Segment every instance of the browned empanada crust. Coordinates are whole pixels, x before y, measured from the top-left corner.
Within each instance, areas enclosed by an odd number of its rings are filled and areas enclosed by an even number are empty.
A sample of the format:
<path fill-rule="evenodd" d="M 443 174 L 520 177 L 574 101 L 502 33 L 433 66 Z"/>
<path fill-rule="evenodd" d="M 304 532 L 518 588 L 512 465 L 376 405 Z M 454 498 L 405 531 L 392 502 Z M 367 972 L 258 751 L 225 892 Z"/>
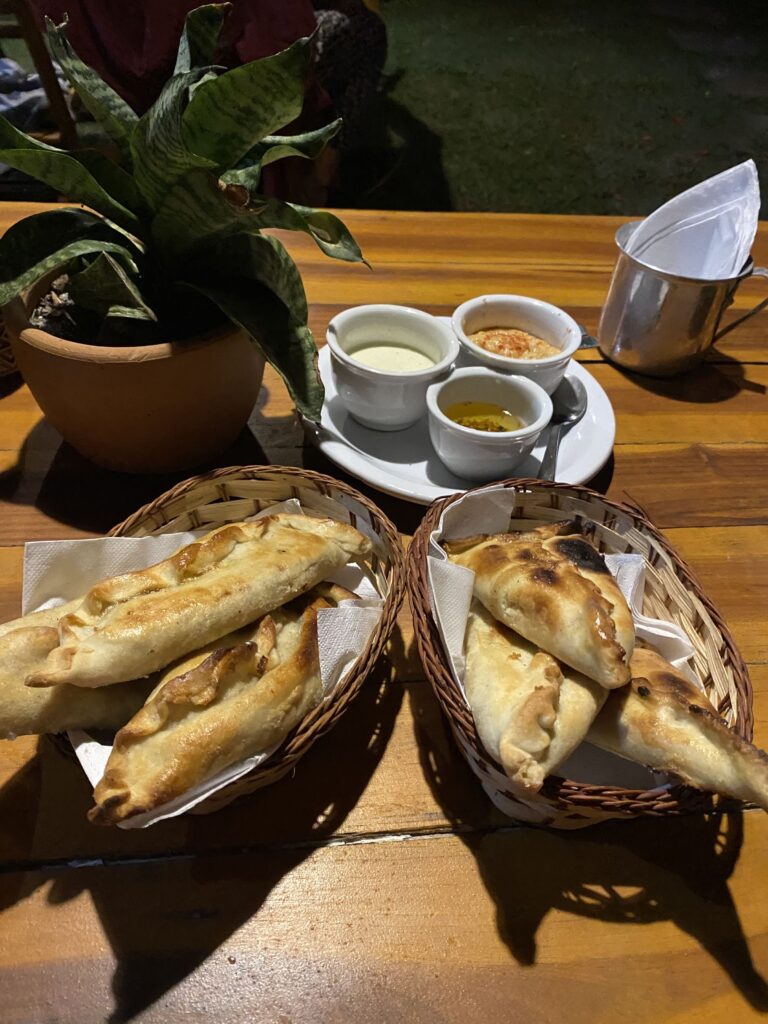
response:
<path fill-rule="evenodd" d="M 545 651 L 608 688 L 624 685 L 629 679 L 629 659 L 634 643 L 634 628 L 630 612 L 615 580 L 606 567 L 603 558 L 584 536 L 571 532 L 577 527 L 572 523 L 550 525 L 527 532 L 474 537 L 444 545 L 452 561 L 469 568 L 475 572 L 474 594 L 497 619 Z"/>
<path fill-rule="evenodd" d="M 583 740 L 592 721 L 605 700 L 608 692 L 597 683 L 568 668 L 498 622 L 475 598 L 470 610 L 465 641 L 466 665 L 463 685 L 483 745 L 502 766 L 514 787 L 525 797 L 537 793 L 548 774 L 552 774 Z"/>
<path fill-rule="evenodd" d="M 180 674 L 172 667 L 144 706 L 116 736 L 105 774 L 93 793 L 96 805 L 88 814 L 92 821 L 109 825 L 165 804 L 225 767 L 274 746 L 322 698 L 317 639 L 317 612 L 356 595 L 336 585 L 325 585 L 264 617 L 252 629 L 252 639 L 243 642 L 241 635 L 236 635 L 234 644 L 183 662 Z"/>
<path fill-rule="evenodd" d="M 726 725 L 703 692 L 655 651 L 638 647 L 631 660 L 632 678 L 629 685 L 613 692 L 593 724 L 587 737 L 589 742 L 656 770 L 672 773 L 694 787 L 755 803 L 768 811 L 768 755 L 740 737 Z"/>
<path fill-rule="evenodd" d="M 0 636 L 0 738 L 61 732 L 72 729 L 119 728 L 142 706 L 150 688 L 149 680 L 127 683 L 117 688 L 93 690 L 64 685 L 56 688 L 33 689 L 24 685 L 24 678 L 42 665 L 48 655 L 58 644 L 58 632 L 54 625 L 31 625 L 12 630 Z"/>
<path fill-rule="evenodd" d="M 77 609 L 83 600 L 82 594 L 80 596 L 56 607 L 30 613 L 0 624 L 0 638 L 13 631 L 23 628 L 31 627 L 52 626 L 56 627 L 63 616 Z"/>
<path fill-rule="evenodd" d="M 47 686 L 65 683 L 81 686 L 101 686 L 147 675 L 161 669 L 185 654 L 248 624 L 324 579 L 334 569 L 369 555 L 371 543 L 355 528 L 331 519 L 318 519 L 301 515 L 277 514 L 250 522 L 226 525 L 153 566 L 99 583 L 88 592 L 77 609 L 59 620 L 59 646 L 51 651 L 42 669 L 29 674 L 26 681 L 29 686 Z"/>

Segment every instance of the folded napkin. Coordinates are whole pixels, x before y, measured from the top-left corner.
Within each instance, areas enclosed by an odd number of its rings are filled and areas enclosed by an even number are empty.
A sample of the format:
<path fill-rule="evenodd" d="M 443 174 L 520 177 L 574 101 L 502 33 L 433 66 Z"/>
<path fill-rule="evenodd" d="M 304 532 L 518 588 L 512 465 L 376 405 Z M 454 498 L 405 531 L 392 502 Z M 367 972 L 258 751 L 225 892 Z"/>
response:
<path fill-rule="evenodd" d="M 22 607 L 22 614 L 62 604 L 78 596 L 103 579 L 150 565 L 162 560 L 209 531 L 171 533 L 141 538 L 126 537 L 34 542 L 25 544 Z M 358 599 L 344 602 L 336 608 L 321 610 L 318 615 L 318 641 L 322 684 L 325 700 L 330 699 L 372 634 L 380 615 L 383 602 L 361 568 L 353 563 L 339 569 L 330 579 L 356 594 Z M 246 774 L 267 759 L 274 748 L 231 766 L 177 799 L 152 812 L 118 823 L 121 828 L 143 827 L 190 810 L 213 793 Z M 96 785 L 103 775 L 111 747 L 83 731 L 71 731 L 69 736 L 81 765 L 92 784 Z M 303 514 L 298 500 L 292 499 L 265 509 L 251 519 L 277 513 Z"/>
<path fill-rule="evenodd" d="M 752 159 L 714 176 L 673 198 L 647 217 L 636 227 L 627 244 L 627 252 L 644 263 L 665 272 L 698 279 L 715 280 L 729 279 L 737 275 L 749 257 L 756 232 L 761 201 L 757 169 Z"/>

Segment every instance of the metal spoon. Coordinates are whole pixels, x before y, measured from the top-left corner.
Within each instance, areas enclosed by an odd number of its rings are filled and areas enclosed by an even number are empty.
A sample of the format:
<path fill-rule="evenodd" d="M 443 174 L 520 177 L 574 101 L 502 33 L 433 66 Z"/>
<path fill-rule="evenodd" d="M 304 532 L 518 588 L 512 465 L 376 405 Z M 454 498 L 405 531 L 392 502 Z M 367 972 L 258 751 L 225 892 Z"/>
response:
<path fill-rule="evenodd" d="M 551 396 L 553 407 L 553 414 L 550 424 L 550 434 L 539 472 L 539 478 L 545 480 L 554 480 L 556 476 L 557 459 L 562 436 L 583 417 L 587 406 L 587 392 L 580 380 L 565 378 Z"/>

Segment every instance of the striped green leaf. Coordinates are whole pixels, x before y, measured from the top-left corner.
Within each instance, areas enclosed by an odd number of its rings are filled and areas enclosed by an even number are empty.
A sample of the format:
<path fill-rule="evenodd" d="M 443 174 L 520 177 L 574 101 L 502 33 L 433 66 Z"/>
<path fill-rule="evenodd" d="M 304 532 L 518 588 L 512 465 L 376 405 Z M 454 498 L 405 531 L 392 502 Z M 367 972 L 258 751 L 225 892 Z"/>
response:
<path fill-rule="evenodd" d="M 78 306 L 91 310 L 103 318 L 112 317 L 157 321 L 157 316 L 143 299 L 137 286 L 118 262 L 106 252 L 101 252 L 81 271 L 70 276 L 68 291 L 70 296 Z"/>
<path fill-rule="evenodd" d="M 62 208 L 33 215 L 13 225 L 0 239 L 0 307 L 28 288 L 48 272 L 62 267 L 76 257 L 99 252 L 107 252 L 117 256 L 126 268 L 137 275 L 136 251 L 124 234 L 101 218 L 82 210 L 71 208 Z"/>
<path fill-rule="evenodd" d="M 223 233 L 233 233 L 258 227 L 251 212 L 230 203 L 215 177 L 208 172 L 191 172 L 167 193 L 151 224 L 152 237 L 167 261 L 176 259 L 198 242 Z"/>
<path fill-rule="evenodd" d="M 190 250 L 185 261 L 185 280 L 192 283 L 223 279 L 237 278 L 243 281 L 256 282 L 270 289 L 282 302 L 298 323 L 306 323 L 308 314 L 306 297 L 300 273 L 284 246 L 275 238 L 252 233 L 243 232 L 236 234 L 229 234 L 214 240 L 206 239 Z M 243 290 L 248 294 L 249 285 Z"/>
<path fill-rule="evenodd" d="M 183 137 L 189 149 L 210 160 L 221 170 L 229 169 L 236 164 L 261 140 L 297 117 L 303 105 L 304 81 L 310 56 L 310 40 L 304 37 L 278 54 L 241 66 L 201 85 L 196 90 L 183 116 Z"/>
<path fill-rule="evenodd" d="M 331 257 L 353 262 L 365 262 L 354 238 L 340 219 L 329 213 L 282 202 L 276 198 L 251 194 L 244 186 L 231 185 L 226 189 L 216 186 L 210 175 L 192 174 L 181 181 L 166 197 L 151 226 L 153 237 L 165 252 L 178 257 L 202 239 L 209 239 L 216 234 L 229 235 L 244 231 L 251 234 L 265 228 L 279 228 L 302 231 L 311 235 L 322 250 Z M 240 196 L 240 205 L 235 200 L 235 196 Z"/>
<path fill-rule="evenodd" d="M 229 3 L 209 4 L 196 8 L 187 14 L 183 31 L 180 39 L 174 74 L 185 73 L 197 67 L 212 65 L 224 19 L 232 6 L 230 2 Z"/>
<path fill-rule="evenodd" d="M 138 225 L 137 217 L 109 195 L 80 163 L 65 153 L 39 151 L 23 149 L 0 149 L 0 161 L 47 184 L 72 200 L 80 202 L 103 214 L 129 230 L 136 229 Z"/>
<path fill-rule="evenodd" d="M 89 171 L 103 189 L 130 211 L 139 216 L 146 213 L 146 205 L 132 175 L 119 165 L 98 150 L 89 148 L 73 151 L 70 155 Z"/>
<path fill-rule="evenodd" d="M 324 397 L 324 390 L 317 371 L 317 350 L 310 331 L 304 324 L 297 323 L 280 300 L 268 289 L 246 277 L 234 277 L 226 281 L 217 281 L 212 278 L 206 283 L 189 284 L 217 305 L 230 321 L 250 335 L 264 356 L 280 374 L 299 412 L 310 420 L 319 421 Z"/>
<path fill-rule="evenodd" d="M 182 136 L 182 116 L 188 101 L 189 86 L 207 74 L 207 69 L 198 68 L 170 79 L 153 105 L 140 119 L 131 138 L 135 180 L 142 195 L 153 210 L 157 209 L 168 192 L 179 179 L 195 169 L 214 168 L 214 163 L 205 157 L 192 152 L 186 146 Z"/>
<path fill-rule="evenodd" d="M 338 134 L 342 124 L 342 119 L 337 119 L 328 125 L 313 131 L 293 136 L 268 136 L 250 150 L 240 162 L 241 166 L 225 173 L 222 178 L 229 183 L 246 185 L 250 188 L 258 188 L 261 169 L 271 163 L 284 158 L 294 156 L 310 159 L 315 159 L 322 151 L 328 142 Z"/>
<path fill-rule="evenodd" d="M 99 150 L 88 148 L 71 151 L 52 146 L 20 130 L 10 123 L 5 116 L 0 115 L 0 147 L 7 149 L 15 149 L 67 155 L 78 161 L 98 182 L 110 195 L 135 213 L 141 205 L 141 198 L 130 174 Z"/>
<path fill-rule="evenodd" d="M 322 251 L 333 258 L 353 262 L 365 262 L 360 249 L 350 231 L 339 218 L 328 212 L 285 202 L 276 198 L 250 192 L 246 210 L 252 213 L 254 226 L 260 229 L 267 228 L 279 228 L 303 232 L 310 235 Z"/>
<path fill-rule="evenodd" d="M 118 146 L 123 157 L 130 161 L 129 137 L 138 119 L 136 114 L 126 102 L 92 69 L 79 58 L 69 43 L 64 30 L 67 22 L 57 26 L 46 17 L 46 36 L 53 59 L 57 61 L 86 108 Z"/>
<path fill-rule="evenodd" d="M 295 229 L 308 232 L 322 251 L 330 257 L 351 262 L 366 262 L 356 241 L 349 230 L 339 218 L 328 212 L 294 204 L 286 203 L 303 222 L 304 227 Z"/>

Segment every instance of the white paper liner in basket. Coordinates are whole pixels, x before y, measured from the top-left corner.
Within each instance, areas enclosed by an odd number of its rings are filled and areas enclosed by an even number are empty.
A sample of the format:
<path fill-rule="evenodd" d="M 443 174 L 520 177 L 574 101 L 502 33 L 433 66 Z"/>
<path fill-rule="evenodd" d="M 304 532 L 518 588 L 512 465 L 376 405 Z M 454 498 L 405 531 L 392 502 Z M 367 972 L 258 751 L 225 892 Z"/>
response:
<path fill-rule="evenodd" d="M 105 578 L 149 566 L 169 556 L 208 531 L 163 534 L 141 538 L 116 537 L 29 543 L 25 545 L 22 614 L 62 604 L 80 595 Z M 321 610 L 318 614 L 318 643 L 323 701 L 329 700 L 367 643 L 380 617 L 383 602 L 359 565 L 350 563 L 329 576 L 329 580 L 355 593 L 358 599 L 345 601 L 335 608 Z M 122 828 L 142 828 L 189 811 L 213 794 L 262 764 L 278 748 L 278 744 L 268 750 L 231 766 L 156 810 L 139 815 L 118 824 Z M 101 778 L 112 747 L 85 732 L 72 730 L 68 735 L 82 768 L 94 787 Z M 280 512 L 306 514 L 296 498 L 276 504 L 249 518 L 254 519 Z"/>
<path fill-rule="evenodd" d="M 464 666 L 463 645 L 475 574 L 470 569 L 450 563 L 440 541 L 533 528 L 544 523 L 544 511 L 539 509 L 537 521 L 512 519 L 513 510 L 519 502 L 514 487 L 490 487 L 469 494 L 450 504 L 442 514 L 430 538 L 427 568 L 431 605 L 453 677 L 464 695 L 463 680 Z M 637 637 L 657 649 L 668 661 L 687 675 L 697 686 L 702 687 L 689 664 L 694 652 L 692 644 L 682 629 L 675 624 L 651 618 L 642 613 L 645 579 L 645 560 L 641 554 L 608 554 L 605 558 L 607 567 L 615 576 L 632 612 Z M 668 777 L 601 750 L 584 742 L 558 770 L 559 775 L 583 783 L 646 790 L 661 789 L 670 785 Z M 544 819 L 540 798 L 528 805 L 520 796 L 514 802 L 504 794 L 510 783 L 506 775 L 491 763 L 484 762 L 482 771 L 477 771 L 486 793 L 499 809 L 518 820 L 540 821 Z M 568 517 L 561 509 L 552 509 L 548 521 L 557 522 Z M 469 764 L 476 765 L 476 754 L 465 748 Z"/>

